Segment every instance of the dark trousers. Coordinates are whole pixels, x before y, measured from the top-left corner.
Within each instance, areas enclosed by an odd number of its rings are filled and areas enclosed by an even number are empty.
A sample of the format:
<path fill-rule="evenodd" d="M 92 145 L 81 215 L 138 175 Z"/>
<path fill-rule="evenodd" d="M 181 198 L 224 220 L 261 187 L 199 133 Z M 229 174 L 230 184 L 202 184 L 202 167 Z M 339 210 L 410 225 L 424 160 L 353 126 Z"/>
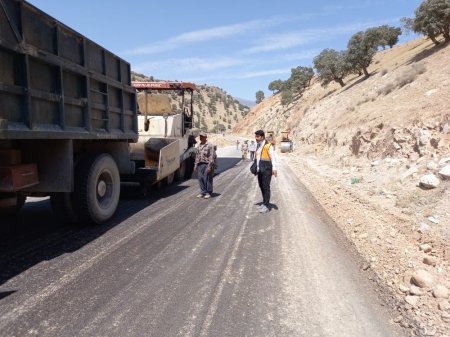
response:
<path fill-rule="evenodd" d="M 253 161 L 254 159 L 255 151 L 250 151 L 250 160 Z"/>
<path fill-rule="evenodd" d="M 269 207 L 270 197 L 271 195 L 270 186 L 272 174 L 272 170 L 265 170 L 262 172 L 258 172 L 258 183 L 262 194 L 263 200 L 263 204 Z"/>
<path fill-rule="evenodd" d="M 197 166 L 198 174 L 198 178 L 200 190 L 200 193 L 203 194 L 209 193 L 210 195 L 213 191 L 213 172 L 209 172 L 209 173 L 206 172 L 208 165 L 209 164 L 203 163 L 199 163 Z"/>

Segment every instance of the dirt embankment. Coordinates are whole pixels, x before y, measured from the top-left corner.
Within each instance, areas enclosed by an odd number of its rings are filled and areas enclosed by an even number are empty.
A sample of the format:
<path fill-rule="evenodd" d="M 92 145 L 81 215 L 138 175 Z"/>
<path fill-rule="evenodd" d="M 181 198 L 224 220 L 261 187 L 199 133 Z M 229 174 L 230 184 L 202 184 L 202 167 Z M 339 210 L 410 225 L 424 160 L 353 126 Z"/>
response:
<path fill-rule="evenodd" d="M 418 39 L 378 53 L 369 69 L 371 76 L 367 78 L 352 76 L 345 79 L 346 86 L 341 88 L 336 83 L 324 88 L 314 79 L 310 88 L 292 105 L 283 108 L 277 95 L 271 96 L 254 108 L 234 130 L 241 136 L 251 136 L 256 129 L 273 130 L 279 136 L 281 131 L 288 128 L 294 143 L 294 152 L 290 154 L 279 154 L 289 160 L 299 177 L 353 244 L 366 262 L 361 270 L 372 270 L 394 299 L 399 313 L 396 322 L 424 336 L 450 336 L 450 181 L 442 172 L 450 169 L 450 57 L 450 45 L 435 47 L 428 39 Z"/>

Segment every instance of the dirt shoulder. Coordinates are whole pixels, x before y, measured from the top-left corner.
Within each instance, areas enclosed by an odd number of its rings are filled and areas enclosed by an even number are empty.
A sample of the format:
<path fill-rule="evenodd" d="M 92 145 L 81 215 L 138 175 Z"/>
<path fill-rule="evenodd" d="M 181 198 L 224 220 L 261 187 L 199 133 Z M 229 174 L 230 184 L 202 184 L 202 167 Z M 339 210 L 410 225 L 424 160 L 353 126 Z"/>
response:
<path fill-rule="evenodd" d="M 336 223 L 366 262 L 361 268 L 365 270 L 371 269 L 377 276 L 378 280 L 396 305 L 399 314 L 395 322 L 410 329 L 415 335 L 448 337 L 450 329 L 450 306 L 448 296 L 450 285 L 450 270 L 449 266 L 450 254 L 450 182 L 443 182 L 438 189 L 426 191 L 417 188 L 416 175 L 404 176 L 409 164 L 398 161 L 373 162 L 361 160 L 352 162 L 340 167 L 333 166 L 333 162 L 327 163 L 327 158 L 319 158 L 307 153 L 301 154 L 279 154 L 291 164 L 298 177 Z M 426 278 L 426 284 L 417 279 L 422 276 Z"/>

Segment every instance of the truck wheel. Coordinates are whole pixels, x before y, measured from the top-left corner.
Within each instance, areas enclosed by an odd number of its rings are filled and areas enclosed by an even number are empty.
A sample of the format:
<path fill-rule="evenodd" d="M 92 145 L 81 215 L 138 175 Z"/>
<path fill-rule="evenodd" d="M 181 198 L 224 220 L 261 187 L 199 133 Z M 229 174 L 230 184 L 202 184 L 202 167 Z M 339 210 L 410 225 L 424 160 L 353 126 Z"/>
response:
<path fill-rule="evenodd" d="M 119 201 L 120 193 L 120 178 L 117 166 L 113 158 L 108 154 L 101 154 L 86 157 L 81 159 L 76 169 L 74 198 L 78 213 L 81 221 L 90 223 L 99 224 L 104 222 L 111 218 L 115 212 Z"/>
<path fill-rule="evenodd" d="M 4 197 L 0 197 L 0 206 L 1 204 L 0 211 L 0 217 L 6 217 L 13 216 L 18 214 L 25 203 L 27 197 L 20 194 L 12 194 Z"/>
<path fill-rule="evenodd" d="M 74 224 L 78 222 L 78 218 L 77 214 L 73 205 L 73 193 L 64 192 L 62 193 L 55 193 L 51 195 L 50 200 L 51 206 L 54 214 L 58 220 L 64 223 Z"/>

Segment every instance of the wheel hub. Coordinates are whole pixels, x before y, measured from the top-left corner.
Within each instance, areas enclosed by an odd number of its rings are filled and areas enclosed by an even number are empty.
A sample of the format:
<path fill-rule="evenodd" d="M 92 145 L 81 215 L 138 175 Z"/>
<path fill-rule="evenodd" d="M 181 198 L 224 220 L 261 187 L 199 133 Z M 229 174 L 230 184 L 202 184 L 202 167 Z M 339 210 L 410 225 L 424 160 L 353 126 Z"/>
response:
<path fill-rule="evenodd" d="M 97 186 L 97 193 L 99 197 L 104 197 L 106 193 L 107 187 L 107 186 L 104 180 L 100 180 Z"/>

